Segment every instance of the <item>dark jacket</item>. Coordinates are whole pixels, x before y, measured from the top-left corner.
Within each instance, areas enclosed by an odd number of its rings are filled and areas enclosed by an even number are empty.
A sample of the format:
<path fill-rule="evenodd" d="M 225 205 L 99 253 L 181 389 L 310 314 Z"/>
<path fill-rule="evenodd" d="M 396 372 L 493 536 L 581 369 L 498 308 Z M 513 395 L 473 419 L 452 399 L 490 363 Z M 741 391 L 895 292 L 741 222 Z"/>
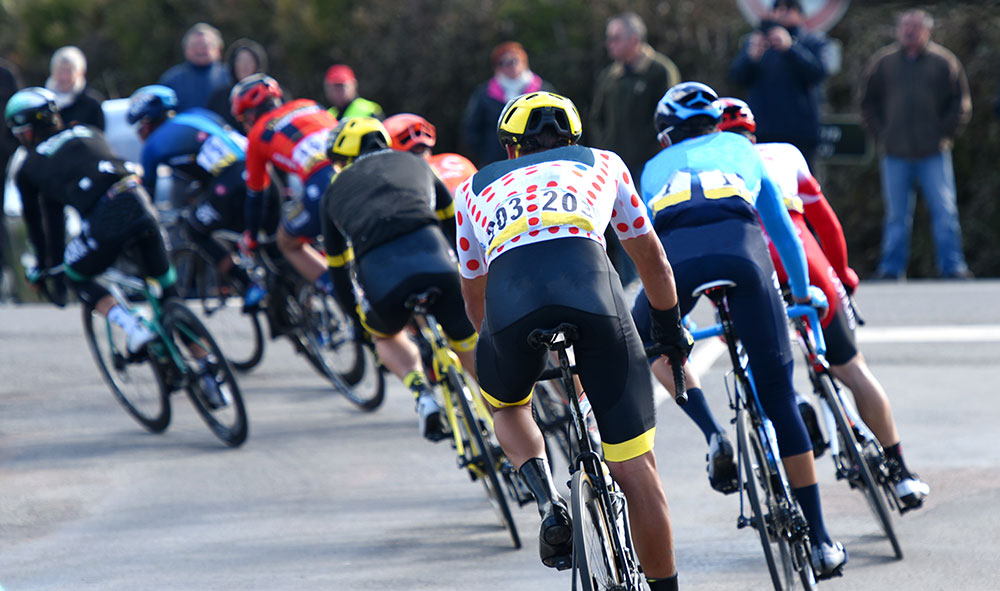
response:
<path fill-rule="evenodd" d="M 922 158 L 949 148 L 953 138 L 970 119 L 972 106 L 967 79 L 961 64 L 955 55 L 943 47 L 933 42 L 914 59 L 907 58 L 899 44 L 893 44 L 882 49 L 873 56 L 866 69 L 861 86 L 860 105 L 864 123 L 888 155 L 905 158 Z"/>
<path fill-rule="evenodd" d="M 819 112 L 822 101 L 821 83 L 828 74 L 822 56 L 828 44 L 826 37 L 820 34 L 809 33 L 794 27 L 790 31 L 793 43 L 787 51 L 768 49 L 756 63 L 749 58 L 746 44 L 730 65 L 730 79 L 747 88 L 746 100 L 755 116 L 758 141 L 781 141 L 797 144 L 816 144 L 819 140 Z"/>
<path fill-rule="evenodd" d="M 159 79 L 159 84 L 170 87 L 176 92 L 178 101 L 177 111 L 181 112 L 192 107 L 207 107 L 210 96 L 218 89 L 228 87 L 232 84 L 231 74 L 221 62 L 214 62 L 207 66 L 197 66 L 186 61 L 168 69 Z"/>
<path fill-rule="evenodd" d="M 671 60 L 647 45 L 636 65 L 628 67 L 618 62 L 612 63 L 601 72 L 596 82 L 594 99 L 588 123 L 584 130 L 586 143 L 594 147 L 613 151 L 620 155 L 630 171 L 634 179 L 638 179 L 646 162 L 658 153 L 661 148 L 656 136 L 653 119 L 658 102 L 669 88 L 681 82 L 679 70 Z"/>
<path fill-rule="evenodd" d="M 20 78 L 16 66 L 0 58 L 0 113 L 4 112 L 8 99 L 21 88 Z M 7 161 L 20 144 L 6 126 L 4 118 L 0 116 L 0 176 L 4 176 Z M 3 192 L 2 187 L 0 187 L 0 196 Z M 0 202 L 0 208 L 2 208 L 2 202 Z M 0 218 L 2 218 L 2 212 L 0 212 Z"/>
<path fill-rule="evenodd" d="M 103 131 L 105 124 L 104 114 L 101 105 L 104 97 L 99 93 L 88 86 L 78 94 L 74 102 L 60 109 L 60 114 L 64 123 L 68 127 L 74 123 L 84 124 L 93 126 Z"/>
<path fill-rule="evenodd" d="M 472 160 L 479 169 L 490 163 L 508 158 L 497 137 L 497 122 L 506 102 L 503 92 L 495 78 L 490 79 L 478 85 L 470 97 L 463 116 L 463 139 Z M 531 83 L 526 87 L 525 92 L 531 92 L 539 90 L 555 92 L 554 87 L 535 74 Z"/>
<path fill-rule="evenodd" d="M 258 63 L 258 73 L 266 73 L 268 69 L 268 58 L 265 48 L 259 43 L 250 39 L 242 38 L 233 42 L 226 51 L 224 62 L 231 78 L 230 84 L 215 89 L 209 97 L 207 108 L 223 117 L 230 126 L 239 131 L 243 131 L 241 124 L 232 116 L 229 98 L 232 89 L 236 84 L 234 63 L 237 55 L 242 49 L 252 52 Z M 285 96 L 285 101 L 290 100 L 291 96 Z"/>

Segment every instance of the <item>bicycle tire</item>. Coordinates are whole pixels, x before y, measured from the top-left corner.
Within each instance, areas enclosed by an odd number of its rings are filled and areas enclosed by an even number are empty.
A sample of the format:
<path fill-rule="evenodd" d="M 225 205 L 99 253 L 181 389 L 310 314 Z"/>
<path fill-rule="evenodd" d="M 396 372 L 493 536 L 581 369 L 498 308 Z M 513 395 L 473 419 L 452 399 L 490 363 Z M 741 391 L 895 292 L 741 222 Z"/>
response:
<path fill-rule="evenodd" d="M 194 289 L 201 306 L 203 320 L 234 369 L 243 372 L 251 370 L 261 362 L 264 350 L 264 339 L 262 327 L 256 311 L 243 311 L 243 295 L 245 288 L 234 277 L 220 277 L 218 270 L 195 249 L 187 249 L 188 254 L 180 253 L 177 258 L 190 257 L 195 263 L 189 266 L 194 272 Z"/>
<path fill-rule="evenodd" d="M 556 448 L 567 462 L 571 463 L 573 459 L 570 434 L 572 427 L 569 410 L 566 402 L 558 392 L 562 388 L 555 389 L 542 383 L 535 383 L 532 409 L 535 414 L 535 419 L 545 438 L 548 455 L 552 459 L 551 447 Z"/>
<path fill-rule="evenodd" d="M 602 591 L 612 589 L 622 589 L 627 579 L 619 569 L 611 537 L 614 523 L 610 522 L 589 476 L 582 470 L 577 470 L 573 475 L 571 483 L 571 508 L 574 526 L 573 561 L 578 570 L 583 591 Z"/>
<path fill-rule="evenodd" d="M 215 436 L 231 447 L 238 447 L 244 443 L 248 434 L 248 422 L 244 402 L 233 371 L 218 345 L 207 328 L 181 300 L 171 299 L 165 302 L 163 310 L 163 326 L 175 344 L 185 363 L 185 390 L 199 414 Z M 216 360 L 214 373 L 216 382 L 227 403 L 216 409 L 206 398 L 200 382 L 197 362 L 187 343 L 192 340 Z"/>
<path fill-rule="evenodd" d="M 871 470 L 870 459 L 855 436 L 843 406 L 844 402 L 840 396 L 841 392 L 832 381 L 828 374 L 820 374 L 817 387 L 821 389 L 820 398 L 833 415 L 842 454 L 847 455 L 839 461 L 845 461 L 849 473 L 847 477 L 852 486 L 860 489 L 869 507 L 889 541 L 897 559 L 903 559 L 903 552 L 894 528 L 888 506 L 885 499 L 882 486 L 875 478 Z M 881 457 L 874 460 L 880 461 Z"/>
<path fill-rule="evenodd" d="M 461 428 L 467 431 L 469 445 L 466 447 L 467 459 L 474 462 L 483 476 L 481 480 L 489 500 L 494 509 L 501 524 L 508 532 L 515 548 L 520 548 L 522 545 L 516 525 L 511 512 L 508 500 L 500 481 L 498 461 L 483 432 L 485 427 L 473 410 L 469 397 L 473 395 L 469 390 L 465 381 L 454 366 L 448 368 L 446 379 L 453 398 L 459 401 L 455 409 L 461 413 L 458 422 Z"/>
<path fill-rule="evenodd" d="M 104 380 L 118 401 L 133 418 L 149 432 L 160 433 L 166 430 L 171 420 L 171 407 L 169 399 L 169 389 L 158 366 L 147 359 L 140 363 L 127 360 L 124 332 L 95 311 L 93 307 L 85 304 L 82 308 L 82 320 L 88 346 Z M 146 375 L 145 370 L 151 372 L 152 376 Z"/>
<path fill-rule="evenodd" d="M 751 511 L 750 524 L 758 533 L 771 580 L 775 591 L 783 591 L 784 587 L 772 545 L 772 531 L 769 531 L 768 522 L 771 517 L 764 510 L 766 489 L 769 485 L 769 477 L 766 473 L 766 460 L 762 461 L 760 452 L 761 446 L 755 430 L 750 424 L 749 413 L 742 409 L 738 413 L 737 426 L 740 478 L 749 500 Z"/>

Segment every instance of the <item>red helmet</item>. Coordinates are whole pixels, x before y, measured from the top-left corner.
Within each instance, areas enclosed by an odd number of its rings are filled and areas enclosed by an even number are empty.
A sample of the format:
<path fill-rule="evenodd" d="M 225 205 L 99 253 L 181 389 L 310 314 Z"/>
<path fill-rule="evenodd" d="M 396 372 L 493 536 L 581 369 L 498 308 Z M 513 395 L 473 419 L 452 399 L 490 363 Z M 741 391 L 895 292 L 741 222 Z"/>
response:
<path fill-rule="evenodd" d="M 234 86 L 230 94 L 231 112 L 236 119 L 243 121 L 244 115 L 251 114 L 255 111 L 266 111 L 279 104 L 282 97 L 282 90 L 275 79 L 265 74 L 255 74 L 243 79 Z"/>
<path fill-rule="evenodd" d="M 745 130 L 751 133 L 755 133 L 757 127 L 755 121 L 754 116 L 747 103 L 739 99 L 730 97 L 724 97 L 719 99 L 723 112 L 718 126 L 721 131 L 732 131 Z"/>
<path fill-rule="evenodd" d="M 392 148 L 401 151 L 410 151 L 419 145 L 428 148 L 433 148 L 436 142 L 436 128 L 421 116 L 410 113 L 403 113 L 388 117 L 383 123 L 392 140 Z"/>

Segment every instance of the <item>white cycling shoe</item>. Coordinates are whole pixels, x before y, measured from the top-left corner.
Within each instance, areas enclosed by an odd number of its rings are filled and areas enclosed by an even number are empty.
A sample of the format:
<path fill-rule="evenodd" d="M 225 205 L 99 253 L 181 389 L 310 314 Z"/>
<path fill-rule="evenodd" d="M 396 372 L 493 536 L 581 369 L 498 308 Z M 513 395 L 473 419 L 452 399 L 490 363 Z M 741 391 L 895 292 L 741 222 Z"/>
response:
<path fill-rule="evenodd" d="M 812 566 L 817 579 L 824 579 L 829 577 L 842 575 L 843 566 L 848 562 L 848 553 L 840 542 L 834 542 L 830 544 L 826 543 L 812 546 Z"/>
<path fill-rule="evenodd" d="M 928 496 L 930 491 L 929 486 L 918 478 L 915 474 L 911 474 L 911 478 L 905 478 L 894 484 L 895 491 L 901 502 L 908 508 L 917 508 L 921 506 L 924 499 Z"/>
<path fill-rule="evenodd" d="M 139 352 L 150 342 L 156 338 L 156 334 L 151 331 L 142 324 L 137 321 L 132 330 L 126 333 L 126 345 L 129 353 L 134 354 Z"/>
<path fill-rule="evenodd" d="M 444 427 L 444 415 L 443 410 L 432 394 L 427 393 L 419 395 L 416 402 L 416 409 L 419 420 L 419 429 L 421 434 L 424 438 L 434 442 L 442 440 L 448 435 Z"/>

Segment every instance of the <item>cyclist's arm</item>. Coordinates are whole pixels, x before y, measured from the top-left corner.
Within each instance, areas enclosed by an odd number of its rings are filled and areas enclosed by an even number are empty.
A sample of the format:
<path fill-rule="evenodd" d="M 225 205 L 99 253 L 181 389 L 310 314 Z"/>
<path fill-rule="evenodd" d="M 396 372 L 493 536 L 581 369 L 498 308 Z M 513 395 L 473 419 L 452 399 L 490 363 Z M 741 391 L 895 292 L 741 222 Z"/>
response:
<path fill-rule="evenodd" d="M 435 199 L 435 215 L 439 221 L 439 225 L 451 244 L 455 244 L 457 239 L 456 232 L 455 207 L 454 200 L 450 191 L 445 183 L 435 173 L 434 177 Z"/>
<path fill-rule="evenodd" d="M 848 262 L 846 242 L 841 224 L 825 197 L 820 193 L 815 200 L 804 204 L 804 213 L 809 223 L 815 230 L 821 246 L 828 260 L 840 279 L 850 292 L 858 286 L 858 276 L 848 267 Z"/>
<path fill-rule="evenodd" d="M 485 253 L 477 237 L 472 223 L 469 218 L 466 204 L 472 198 L 472 176 L 457 187 L 454 202 L 457 240 L 455 244 L 462 278 L 462 291 L 465 302 L 467 315 L 475 327 L 481 327 L 484 315 L 484 306 L 487 270 Z"/>
<path fill-rule="evenodd" d="M 35 251 L 38 265 L 44 265 L 47 253 L 47 243 L 45 236 L 39 192 L 35 186 L 22 180 L 18 176 L 17 187 L 21 196 L 22 203 L 23 217 L 29 239 Z"/>
<path fill-rule="evenodd" d="M 157 166 L 165 160 L 160 154 L 155 142 L 155 136 L 151 136 L 143 147 L 141 155 L 141 162 L 143 169 L 143 185 L 151 195 L 155 195 L 155 191 L 157 180 Z"/>
<path fill-rule="evenodd" d="M 796 232 L 778 187 L 770 177 L 765 174 L 761 179 L 761 188 L 756 205 L 765 229 L 773 242 L 788 276 L 793 297 L 798 301 L 805 301 L 809 299 L 808 286 L 808 273 L 803 246 Z"/>
<path fill-rule="evenodd" d="M 346 310 L 350 317 L 356 318 L 356 303 L 351 276 L 351 269 L 353 265 L 354 253 L 349 242 L 336 226 L 326 210 L 325 204 L 326 200 L 323 198 L 321 208 L 321 227 L 328 271 L 333 285 L 335 298 Z"/>
<path fill-rule="evenodd" d="M 482 326 L 485 313 L 485 294 L 487 279 L 487 275 L 482 275 L 472 279 L 462 278 L 462 293 L 465 303 L 466 313 L 473 325 L 479 331 Z"/>
<path fill-rule="evenodd" d="M 270 186 L 270 178 L 267 172 L 267 157 L 262 145 L 250 144 L 247 149 L 246 158 L 246 194 L 244 210 L 246 231 L 250 232 L 251 237 L 256 238 L 261 225 L 265 203 L 265 190 Z"/>

